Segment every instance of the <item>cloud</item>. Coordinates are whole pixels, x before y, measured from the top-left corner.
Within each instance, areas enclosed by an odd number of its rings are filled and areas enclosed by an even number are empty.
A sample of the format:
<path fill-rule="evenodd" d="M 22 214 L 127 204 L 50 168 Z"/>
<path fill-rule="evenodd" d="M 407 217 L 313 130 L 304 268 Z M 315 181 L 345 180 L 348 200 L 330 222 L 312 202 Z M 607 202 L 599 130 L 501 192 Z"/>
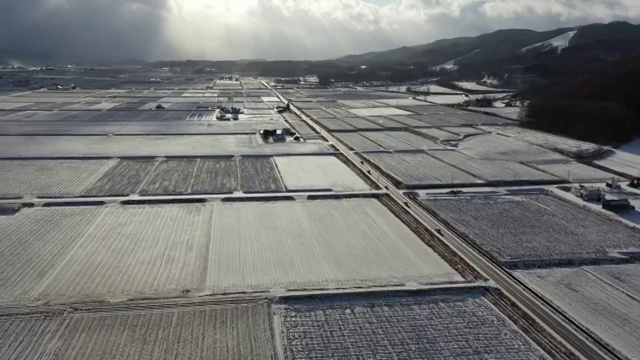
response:
<path fill-rule="evenodd" d="M 632 0 L 391 0 L 372 3 L 365 0 L 19 0 L 9 0 L 0 14 L 0 54 L 17 59 L 60 61 L 73 61 L 89 59 L 180 59 L 193 58 L 214 60 L 248 58 L 289 59 L 326 59 L 346 54 L 381 50 L 406 45 L 412 45 L 449 37 L 470 36 L 503 28 L 528 28 L 543 30 L 594 22 L 618 20 L 640 21 L 640 2 Z"/>

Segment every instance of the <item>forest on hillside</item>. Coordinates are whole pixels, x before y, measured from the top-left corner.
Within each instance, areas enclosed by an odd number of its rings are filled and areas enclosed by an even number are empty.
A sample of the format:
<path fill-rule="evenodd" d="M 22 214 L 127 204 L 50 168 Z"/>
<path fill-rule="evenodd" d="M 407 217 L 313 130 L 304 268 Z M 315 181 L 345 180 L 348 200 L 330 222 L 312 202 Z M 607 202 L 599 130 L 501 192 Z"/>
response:
<path fill-rule="evenodd" d="M 581 140 L 604 144 L 621 144 L 640 136 L 640 56 L 621 60 L 587 65 L 567 75 L 550 81 L 527 94 L 533 99 L 527 107 L 523 117 L 523 125 L 531 128 L 559 134 Z"/>

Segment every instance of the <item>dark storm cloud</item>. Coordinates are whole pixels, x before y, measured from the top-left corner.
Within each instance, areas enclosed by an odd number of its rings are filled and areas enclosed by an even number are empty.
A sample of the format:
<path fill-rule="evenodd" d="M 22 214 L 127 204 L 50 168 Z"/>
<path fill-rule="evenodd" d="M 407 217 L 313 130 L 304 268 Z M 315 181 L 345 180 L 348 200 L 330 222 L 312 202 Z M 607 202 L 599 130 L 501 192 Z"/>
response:
<path fill-rule="evenodd" d="M 133 59 L 202 58 L 215 59 L 254 58 L 285 59 L 326 59 L 346 54 L 380 50 L 406 45 L 413 45 L 448 37 L 471 36 L 503 28 L 527 28 L 543 30 L 616 20 L 640 21 L 640 0 L 380 0 L 373 3 L 361 0 L 1 0 L 3 6 L 0 12 L 0 59 L 63 61 Z"/>

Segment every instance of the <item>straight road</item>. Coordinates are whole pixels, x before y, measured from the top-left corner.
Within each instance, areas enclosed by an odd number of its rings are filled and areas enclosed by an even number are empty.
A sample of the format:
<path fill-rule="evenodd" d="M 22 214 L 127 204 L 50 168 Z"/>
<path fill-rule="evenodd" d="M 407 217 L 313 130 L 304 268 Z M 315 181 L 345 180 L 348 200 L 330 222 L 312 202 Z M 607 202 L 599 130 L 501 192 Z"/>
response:
<path fill-rule="evenodd" d="M 291 110 L 330 142 L 348 159 L 382 188 L 387 190 L 388 194 L 414 217 L 420 221 L 441 241 L 446 244 L 489 279 L 495 282 L 503 291 L 509 297 L 560 338 L 580 356 L 585 359 L 592 360 L 622 359 L 599 340 L 589 334 L 581 325 L 564 315 L 500 266 L 480 253 L 471 245 L 453 233 L 437 220 L 406 196 L 380 173 L 370 167 L 348 148 L 337 140 L 332 134 L 325 130 L 291 104 Z M 273 91 L 282 102 L 286 103 L 289 101 L 265 82 L 263 84 Z"/>

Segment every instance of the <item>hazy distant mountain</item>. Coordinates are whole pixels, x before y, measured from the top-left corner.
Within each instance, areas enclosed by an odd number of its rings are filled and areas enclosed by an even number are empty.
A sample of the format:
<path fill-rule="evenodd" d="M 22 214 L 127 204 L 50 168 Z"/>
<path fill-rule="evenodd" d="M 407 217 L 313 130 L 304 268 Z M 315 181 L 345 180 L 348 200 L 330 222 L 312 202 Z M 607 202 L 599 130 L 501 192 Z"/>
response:
<path fill-rule="evenodd" d="M 625 22 L 614 22 L 607 24 L 594 24 L 573 28 L 562 28 L 554 30 L 540 32 L 531 30 L 515 29 L 502 30 L 474 37 L 468 37 L 440 40 L 427 44 L 409 47 L 403 47 L 386 51 L 345 56 L 334 61 L 347 65 L 375 65 L 397 63 L 413 64 L 418 63 L 435 67 L 445 65 L 450 66 L 456 58 L 458 63 L 465 64 L 486 64 L 497 63 L 502 65 L 511 63 L 516 64 L 523 64 L 540 53 L 549 52 L 556 54 L 563 53 L 575 46 L 582 46 L 583 50 L 590 44 L 594 44 L 595 48 L 606 48 L 609 53 L 616 48 L 627 51 L 626 46 L 640 41 L 640 25 L 635 25 Z M 618 43 L 614 48 L 605 46 L 608 43 Z M 640 48 L 636 47 L 639 52 Z"/>

